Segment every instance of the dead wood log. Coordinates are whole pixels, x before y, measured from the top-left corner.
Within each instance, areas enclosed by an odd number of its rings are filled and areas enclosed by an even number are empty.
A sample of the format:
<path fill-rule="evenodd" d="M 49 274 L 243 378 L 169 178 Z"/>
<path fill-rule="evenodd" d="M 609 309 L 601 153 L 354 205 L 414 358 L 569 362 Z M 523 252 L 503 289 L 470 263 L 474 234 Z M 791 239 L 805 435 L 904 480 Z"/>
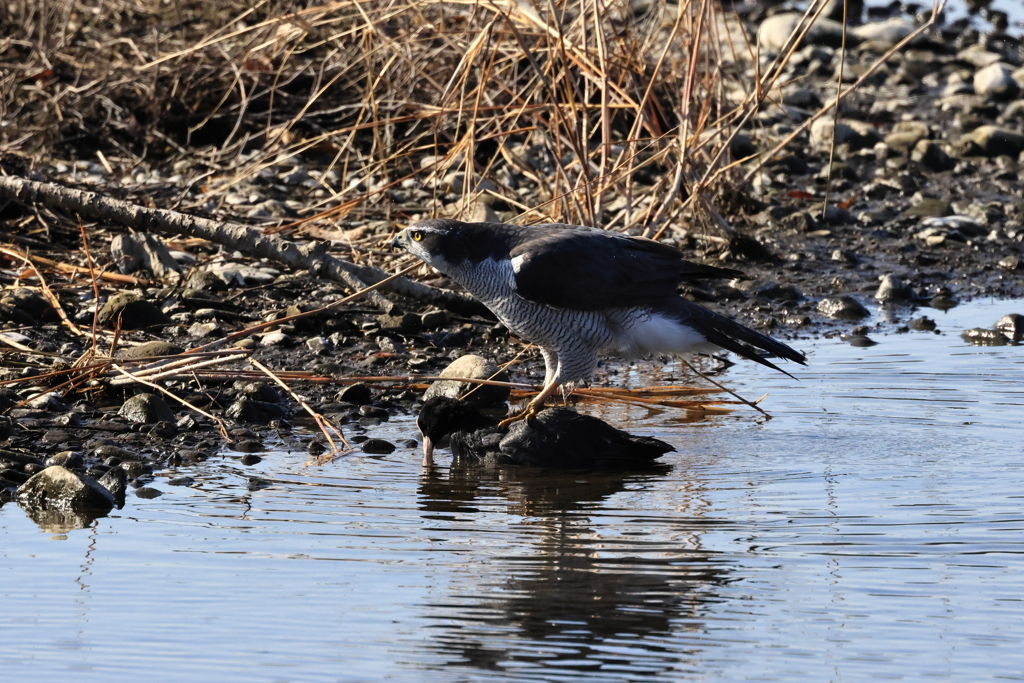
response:
<path fill-rule="evenodd" d="M 27 203 L 37 203 L 71 212 L 88 218 L 115 221 L 136 230 L 154 232 L 169 236 L 182 235 L 204 239 L 254 258 L 265 258 L 295 269 L 307 269 L 316 276 L 344 283 L 355 290 L 374 284 L 389 276 L 387 272 L 372 266 L 360 266 L 329 255 L 321 242 L 301 245 L 285 239 L 263 234 L 258 230 L 237 224 L 197 217 L 165 209 L 152 209 L 53 183 L 43 183 L 14 176 L 0 176 L 0 197 Z M 464 315 L 491 315 L 479 302 L 467 296 L 417 283 L 403 277 L 388 283 L 384 288 L 399 294 Z M 377 292 L 368 292 L 369 298 L 387 313 L 394 306 Z"/>

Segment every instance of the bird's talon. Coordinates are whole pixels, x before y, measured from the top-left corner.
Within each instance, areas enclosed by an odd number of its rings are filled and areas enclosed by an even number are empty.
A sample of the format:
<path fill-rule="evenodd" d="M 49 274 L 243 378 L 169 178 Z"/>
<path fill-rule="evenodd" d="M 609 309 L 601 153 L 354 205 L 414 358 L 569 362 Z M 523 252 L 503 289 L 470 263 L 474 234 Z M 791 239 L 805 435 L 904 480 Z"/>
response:
<path fill-rule="evenodd" d="M 504 431 L 513 423 L 522 420 L 526 420 L 528 421 L 538 413 L 538 407 L 531 405 L 521 412 L 508 418 L 499 422 L 498 426 L 499 430 Z"/>

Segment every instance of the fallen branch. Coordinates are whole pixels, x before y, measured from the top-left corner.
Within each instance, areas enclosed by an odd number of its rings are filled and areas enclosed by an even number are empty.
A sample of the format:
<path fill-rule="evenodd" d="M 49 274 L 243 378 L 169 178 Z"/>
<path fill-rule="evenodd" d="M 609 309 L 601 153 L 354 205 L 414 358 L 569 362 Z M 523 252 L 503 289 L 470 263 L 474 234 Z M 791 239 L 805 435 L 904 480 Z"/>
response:
<path fill-rule="evenodd" d="M 255 229 L 236 224 L 202 218 L 164 209 L 152 209 L 53 183 L 43 183 L 13 176 L 0 176 L 0 196 L 28 204 L 37 203 L 97 219 L 119 222 L 136 230 L 201 238 L 255 258 L 265 258 L 292 268 L 309 270 L 316 276 L 344 283 L 356 289 L 376 284 L 390 276 L 387 272 L 375 267 L 354 264 L 328 255 L 323 244 L 317 243 L 302 246 L 292 241 L 265 234 Z M 465 315 L 490 315 L 480 303 L 470 297 L 437 289 L 402 278 L 388 282 L 387 290 Z M 370 294 L 370 300 L 389 312 L 393 306 L 378 294 Z"/>

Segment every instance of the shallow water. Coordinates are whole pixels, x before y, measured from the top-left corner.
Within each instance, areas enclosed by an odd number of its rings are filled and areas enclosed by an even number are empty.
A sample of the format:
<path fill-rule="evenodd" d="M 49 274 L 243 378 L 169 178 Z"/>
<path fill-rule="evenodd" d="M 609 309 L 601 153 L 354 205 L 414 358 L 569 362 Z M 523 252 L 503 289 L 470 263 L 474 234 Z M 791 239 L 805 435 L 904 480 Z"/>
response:
<path fill-rule="evenodd" d="M 690 423 L 677 412 L 630 411 L 631 430 L 671 441 L 677 448 L 660 471 L 626 475 L 449 472 L 445 456 L 425 475 L 416 449 L 401 449 L 386 457 L 354 456 L 322 468 L 303 469 L 302 453 L 271 453 L 250 469 L 229 458 L 197 468 L 198 488 L 170 487 L 157 478 L 163 497 L 146 501 L 130 496 L 125 509 L 61 537 L 43 532 L 13 503 L 0 507 L 0 668 L 6 680 L 191 680 L 206 681 L 749 680 L 1024 680 L 1024 428 L 1024 347 L 969 347 L 958 332 L 1024 309 L 1019 302 L 978 302 L 943 313 L 927 310 L 945 334 L 875 335 L 878 346 L 857 349 L 836 339 L 798 342 L 812 357 L 797 382 L 744 362 L 721 377 L 751 398 L 766 392 L 770 421 L 747 409 Z M 412 422 L 395 419 L 381 436 L 412 437 Z M 249 476 L 269 478 L 272 487 L 249 492 Z M 680 372 L 672 365 L 661 368 L 659 382 Z M 627 415 L 611 412 L 604 416 L 622 425 Z"/>

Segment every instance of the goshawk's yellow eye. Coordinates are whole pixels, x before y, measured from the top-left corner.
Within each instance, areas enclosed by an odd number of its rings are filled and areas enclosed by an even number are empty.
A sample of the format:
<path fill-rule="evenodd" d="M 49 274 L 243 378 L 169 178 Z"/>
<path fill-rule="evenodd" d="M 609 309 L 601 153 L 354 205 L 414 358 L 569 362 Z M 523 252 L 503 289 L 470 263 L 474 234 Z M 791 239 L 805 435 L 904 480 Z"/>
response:
<path fill-rule="evenodd" d="M 423 233 L 420 231 L 413 231 L 412 236 L 413 240 L 418 242 L 423 240 Z"/>

